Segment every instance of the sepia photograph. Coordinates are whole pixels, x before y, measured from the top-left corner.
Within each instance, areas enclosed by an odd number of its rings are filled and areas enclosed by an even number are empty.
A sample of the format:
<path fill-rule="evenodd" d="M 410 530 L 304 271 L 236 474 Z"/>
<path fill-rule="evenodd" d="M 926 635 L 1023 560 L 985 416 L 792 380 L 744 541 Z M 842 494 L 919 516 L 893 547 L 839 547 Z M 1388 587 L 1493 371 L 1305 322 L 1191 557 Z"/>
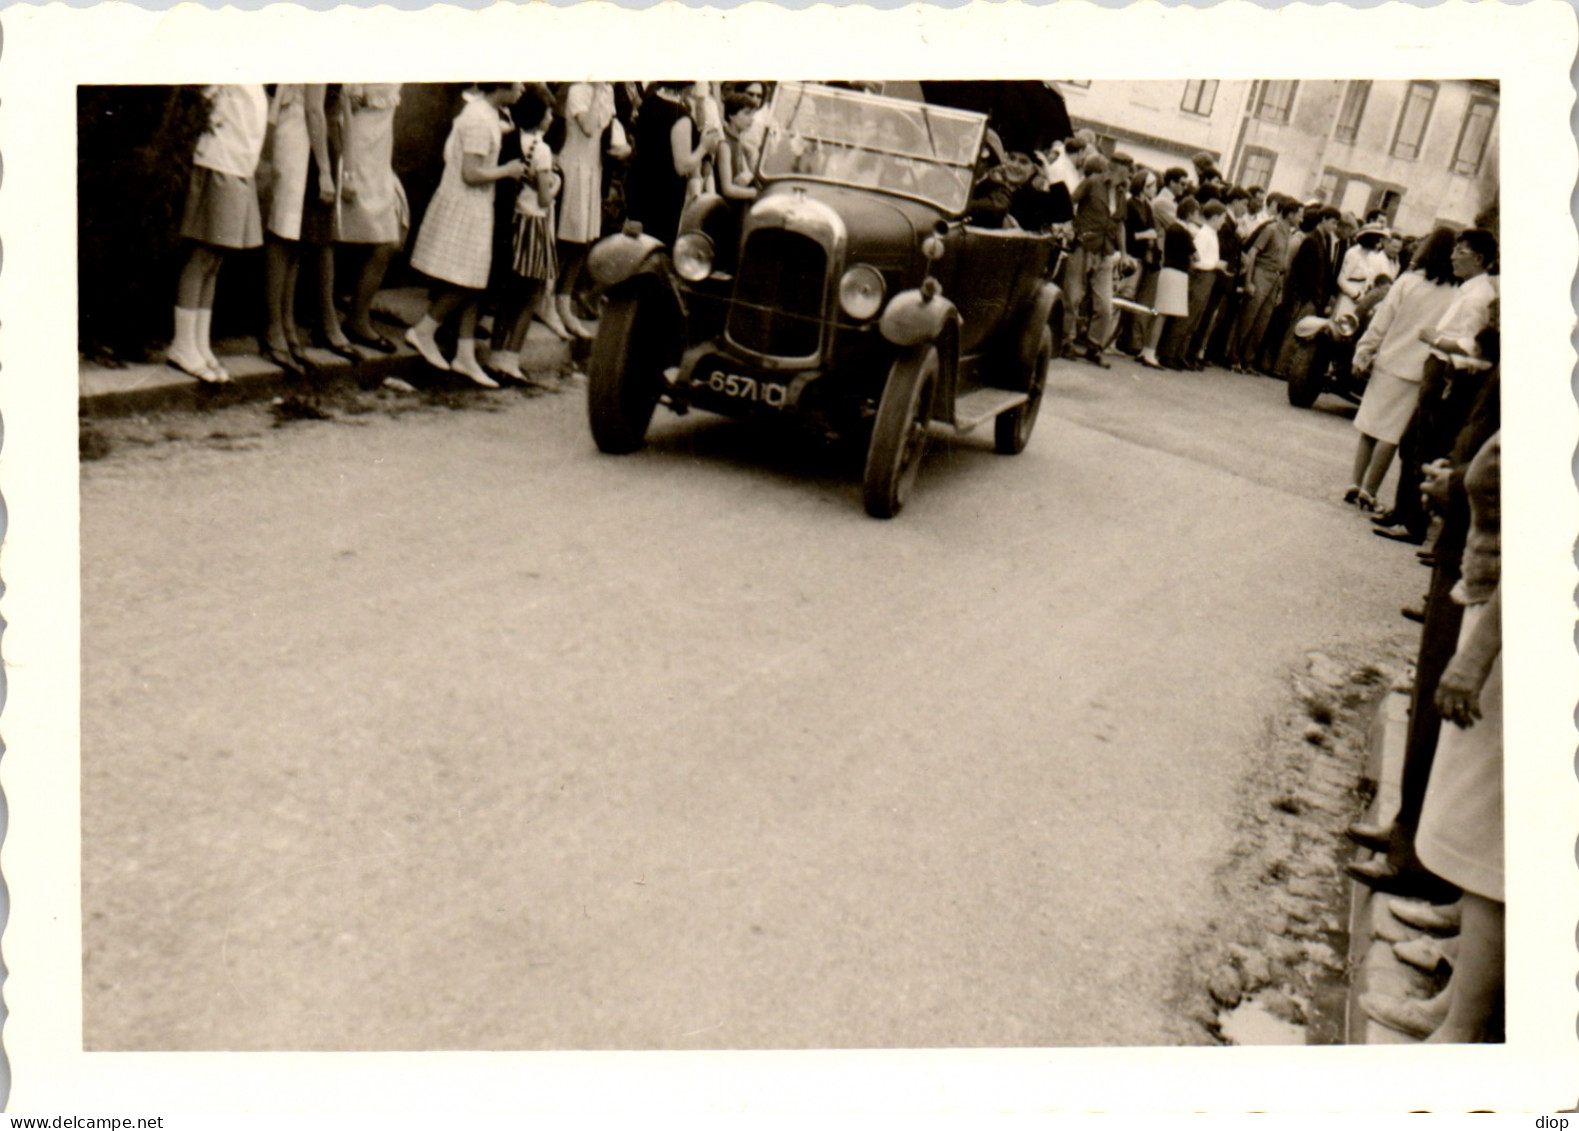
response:
<path fill-rule="evenodd" d="M 107 29 L 51 89 L 59 216 L 49 415 L 56 484 L 77 511 L 63 554 L 76 678 L 55 714 L 71 838 L 63 866 L 80 950 L 63 956 L 78 997 L 58 1032 L 88 1063 L 126 1064 L 113 1054 L 677 1054 L 1148 1050 L 1217 1072 L 1246 1051 L 1307 1067 L 1316 1045 L 1440 1066 L 1525 1055 L 1548 1029 L 1530 1012 L 1532 913 L 1572 925 L 1572 840 L 1543 807 L 1571 804 L 1573 753 L 1571 668 L 1540 663 L 1569 631 L 1572 609 L 1530 603 L 1572 582 L 1542 509 L 1572 526 L 1572 477 L 1530 490 L 1531 453 L 1573 422 L 1566 334 L 1514 346 L 1520 392 L 1502 392 L 1502 328 L 1567 298 L 1573 228 L 1537 235 L 1519 137 L 1536 116 L 1505 51 L 1331 54 L 1131 68 L 1061 52 L 989 65 L 921 50 L 860 56 L 861 26 L 821 17 L 840 50 L 723 51 L 731 36 L 697 13 L 650 27 L 717 40 L 633 66 L 629 44 L 598 58 L 595 16 L 443 13 L 406 23 L 386 56 L 346 31 L 397 26 L 394 11 L 226 18 L 260 36 L 212 65 L 159 64 L 180 26 L 112 65 Z M 531 51 L 457 50 L 453 28 L 552 29 Z M 25 673 L 6 707 L 13 831 L 29 698 Z M 1503 613 L 1502 414 L 1510 424 L 1509 601 Z M 1514 842 L 1567 843 L 1542 888 Z M 6 618 L 27 648 L 26 573 L 8 576 Z M 10 297 L 30 245 L 6 219 Z M 1572 1041 L 1572 977 L 1547 993 Z M 77 414 L 65 408 L 67 349 L 75 348 Z"/>

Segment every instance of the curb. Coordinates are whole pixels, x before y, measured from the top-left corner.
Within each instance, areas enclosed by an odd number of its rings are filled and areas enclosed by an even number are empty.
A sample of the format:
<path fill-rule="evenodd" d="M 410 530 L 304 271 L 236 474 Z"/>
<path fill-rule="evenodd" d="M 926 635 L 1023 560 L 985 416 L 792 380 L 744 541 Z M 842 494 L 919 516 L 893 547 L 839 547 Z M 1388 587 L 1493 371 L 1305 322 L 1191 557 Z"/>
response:
<path fill-rule="evenodd" d="M 393 355 L 362 350 L 363 359 L 355 363 L 325 349 L 311 348 L 305 352 L 317 371 L 305 380 L 258 356 L 256 339 L 248 337 L 224 339 L 214 346 L 234 379 L 226 385 L 203 383 L 159 361 L 112 368 L 79 359 L 79 418 L 104 418 L 162 411 L 206 411 L 279 396 L 309 395 L 353 387 L 373 388 L 392 376 L 421 388 L 477 388 L 464 378 L 434 370 L 402 340 L 405 328 L 421 317 L 427 293 L 418 287 L 380 292 L 373 309 L 398 347 Z M 533 323 L 521 353 L 522 370 L 534 373 L 565 370 L 573 365 L 572 344 L 561 340 L 544 326 Z"/>

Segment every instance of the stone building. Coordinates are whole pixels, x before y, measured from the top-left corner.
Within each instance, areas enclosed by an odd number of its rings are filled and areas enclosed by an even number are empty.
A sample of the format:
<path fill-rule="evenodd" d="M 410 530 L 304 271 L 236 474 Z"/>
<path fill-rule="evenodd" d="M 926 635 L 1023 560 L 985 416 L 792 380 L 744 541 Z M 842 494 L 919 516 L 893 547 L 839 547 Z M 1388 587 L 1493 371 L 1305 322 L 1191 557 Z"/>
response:
<path fill-rule="evenodd" d="M 1386 209 L 1397 230 L 1420 235 L 1438 223 L 1465 228 L 1496 198 L 1499 89 L 1496 80 L 1301 80 L 1059 81 L 1073 122 L 1098 133 L 1103 150 L 1123 149 L 1152 167 L 1185 166 L 1196 152 L 1209 152 L 1230 181 L 1281 191 L 1303 200 L 1319 199 L 1359 216 L 1374 208 Z"/>

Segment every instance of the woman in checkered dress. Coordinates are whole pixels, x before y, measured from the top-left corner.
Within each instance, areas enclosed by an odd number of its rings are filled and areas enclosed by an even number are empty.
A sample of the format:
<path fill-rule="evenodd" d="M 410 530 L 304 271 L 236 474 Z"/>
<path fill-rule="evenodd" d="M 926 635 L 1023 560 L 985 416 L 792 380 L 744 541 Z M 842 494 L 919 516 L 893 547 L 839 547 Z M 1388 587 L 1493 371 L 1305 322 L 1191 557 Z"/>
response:
<path fill-rule="evenodd" d="M 411 260 L 412 266 L 436 281 L 426 313 L 406 334 L 407 341 L 436 369 L 457 371 L 483 387 L 499 387 L 479 365 L 474 351 L 478 302 L 490 274 L 495 186 L 499 181 L 519 179 L 526 169 L 520 160 L 497 164 L 504 125 L 500 112 L 522 97 L 524 83 L 478 83 L 467 95 L 467 103 L 457 117 L 444 147 L 444 173 L 422 222 Z M 444 358 L 434 339 L 438 326 L 458 311 L 460 316 L 456 356 L 452 363 Z"/>

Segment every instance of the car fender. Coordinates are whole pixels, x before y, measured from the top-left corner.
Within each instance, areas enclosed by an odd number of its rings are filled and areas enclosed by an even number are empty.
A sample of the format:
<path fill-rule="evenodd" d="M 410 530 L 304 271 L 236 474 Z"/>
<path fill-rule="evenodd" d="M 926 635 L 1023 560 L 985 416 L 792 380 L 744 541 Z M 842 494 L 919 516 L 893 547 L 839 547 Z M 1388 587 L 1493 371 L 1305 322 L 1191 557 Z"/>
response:
<path fill-rule="evenodd" d="M 1061 289 L 1056 283 L 1046 282 L 1040 286 L 1030 306 L 1020 333 L 1018 356 L 1020 364 L 1027 368 L 1034 364 L 1040 345 L 1042 327 L 1050 324 L 1053 313 L 1062 308 L 1063 294 Z M 1055 341 L 1062 335 L 1062 326 L 1054 326 Z"/>
<path fill-rule="evenodd" d="M 929 279 L 923 287 L 902 292 L 892 297 L 880 318 L 879 329 L 884 338 L 894 345 L 905 348 L 938 338 L 949 324 L 958 324 L 960 317 L 954 304 L 937 292 L 936 283 Z"/>
<path fill-rule="evenodd" d="M 626 230 L 598 241 L 587 254 L 587 267 L 598 284 L 605 288 L 614 287 L 639 274 L 659 274 L 666 259 L 664 244 L 656 238 L 641 232 L 639 225 L 627 225 Z"/>

